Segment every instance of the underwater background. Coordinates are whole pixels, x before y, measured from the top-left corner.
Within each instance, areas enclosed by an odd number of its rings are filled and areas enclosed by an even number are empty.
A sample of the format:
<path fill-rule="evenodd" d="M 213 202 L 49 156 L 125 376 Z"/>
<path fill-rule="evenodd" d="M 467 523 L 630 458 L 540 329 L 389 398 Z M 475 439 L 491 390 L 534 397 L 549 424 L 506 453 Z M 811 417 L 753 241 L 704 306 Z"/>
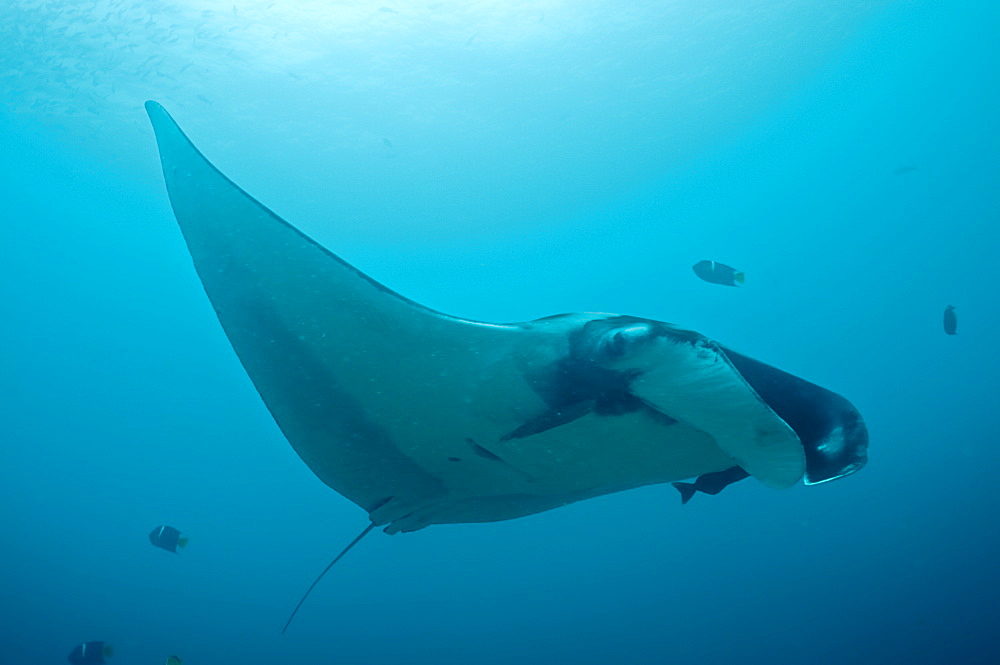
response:
<path fill-rule="evenodd" d="M 317 0 L 5 0 L 0 10 L 0 577 L 2 665 L 60 663 L 82 641 L 113 643 L 113 664 L 161 663 L 174 653 L 187 665 L 231 663 L 825 663 L 996 663 L 998 520 L 998 249 L 1000 238 L 1000 65 L 996 51 L 1000 5 L 989 1 L 572 0 L 324 2 Z M 232 351 L 198 281 L 166 197 L 153 136 L 141 104 L 149 98 L 164 104 L 210 161 L 264 204 L 388 288 L 439 311 L 485 321 L 519 321 L 570 311 L 618 312 L 676 323 L 846 396 L 864 415 L 871 437 L 869 466 L 835 482 L 777 492 L 750 480 L 683 506 L 669 485 L 633 489 L 505 523 L 436 526 L 411 534 L 369 536 L 325 577 L 284 636 L 280 628 L 313 578 L 368 522 L 363 511 L 318 481 L 284 440 Z M 745 270 L 746 286 L 730 289 L 698 280 L 690 266 L 706 258 Z M 148 532 L 165 523 L 191 539 L 179 555 L 150 546 Z M 956 306 L 958 335 L 943 333 L 942 312 Z"/>

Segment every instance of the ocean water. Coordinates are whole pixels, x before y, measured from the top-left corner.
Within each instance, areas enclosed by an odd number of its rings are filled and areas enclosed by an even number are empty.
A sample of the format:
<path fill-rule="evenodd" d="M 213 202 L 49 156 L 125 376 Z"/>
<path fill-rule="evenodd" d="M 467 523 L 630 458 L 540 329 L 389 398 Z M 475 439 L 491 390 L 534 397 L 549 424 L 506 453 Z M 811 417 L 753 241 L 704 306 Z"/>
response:
<path fill-rule="evenodd" d="M 426 2 L 6 0 L 0 8 L 0 575 L 2 665 L 61 663 L 79 642 L 105 639 L 116 647 L 111 664 L 157 663 L 176 653 L 186 665 L 233 663 L 457 664 L 996 663 L 998 466 L 997 251 L 1000 239 L 1000 67 L 995 50 L 1000 7 L 994 2 L 705 0 L 638 1 Z M 284 636 L 280 628 L 312 579 L 367 523 L 365 512 L 321 483 L 284 440 L 232 351 L 195 274 L 165 193 L 152 132 L 141 105 L 149 98 L 162 102 L 209 158 L 247 191 L 340 256 L 397 292 L 440 311 L 484 321 L 518 321 L 571 311 L 619 312 L 677 323 L 846 396 L 864 415 L 871 437 L 869 466 L 836 482 L 777 491 L 750 480 L 683 506 L 669 484 L 617 493 L 504 523 L 433 526 L 411 534 L 369 536 L 325 577 Z M 747 272 L 742 289 L 705 284 L 690 269 L 701 258 L 722 261 Z M 177 556 L 153 547 L 146 534 L 159 523 L 178 527 L 191 541 Z M 957 307 L 958 335 L 943 334 L 944 306 Z"/>

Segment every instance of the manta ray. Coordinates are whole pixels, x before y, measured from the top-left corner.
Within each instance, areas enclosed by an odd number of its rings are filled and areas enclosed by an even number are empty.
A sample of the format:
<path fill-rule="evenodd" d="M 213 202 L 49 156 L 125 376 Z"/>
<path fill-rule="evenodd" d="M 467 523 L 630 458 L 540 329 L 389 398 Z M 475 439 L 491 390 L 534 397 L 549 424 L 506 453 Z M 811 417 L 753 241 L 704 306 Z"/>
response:
<path fill-rule="evenodd" d="M 685 500 L 697 489 L 713 495 L 730 483 L 748 476 L 771 488 L 823 483 L 858 471 L 867 461 L 868 434 L 860 413 L 842 396 L 735 351 L 696 332 L 665 322 L 607 313 L 562 314 L 520 323 L 482 323 L 437 312 L 398 294 L 345 262 L 254 199 L 211 165 L 159 103 L 147 102 L 169 198 L 199 277 L 230 343 L 282 433 L 318 479 L 363 509 L 371 522 L 334 562 L 377 525 L 387 533 L 412 532 L 434 524 L 488 522 L 518 518 L 601 495 L 654 484 L 701 478 L 701 484 L 679 484 Z"/>

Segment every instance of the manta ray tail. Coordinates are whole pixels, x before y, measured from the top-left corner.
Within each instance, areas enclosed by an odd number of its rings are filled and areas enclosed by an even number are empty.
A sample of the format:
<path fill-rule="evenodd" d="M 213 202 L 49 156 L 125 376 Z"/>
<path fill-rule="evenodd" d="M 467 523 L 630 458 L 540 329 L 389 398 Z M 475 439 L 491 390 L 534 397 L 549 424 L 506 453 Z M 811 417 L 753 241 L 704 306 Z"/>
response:
<path fill-rule="evenodd" d="M 696 485 L 692 483 L 679 482 L 675 482 L 671 484 L 680 492 L 682 505 L 686 504 L 695 494 L 697 491 Z"/>
<path fill-rule="evenodd" d="M 364 538 L 376 525 L 371 523 L 350 543 L 344 548 L 316 578 L 299 601 L 282 630 L 282 634 L 284 634 L 300 608 L 310 593 L 324 576 L 341 558 Z"/>

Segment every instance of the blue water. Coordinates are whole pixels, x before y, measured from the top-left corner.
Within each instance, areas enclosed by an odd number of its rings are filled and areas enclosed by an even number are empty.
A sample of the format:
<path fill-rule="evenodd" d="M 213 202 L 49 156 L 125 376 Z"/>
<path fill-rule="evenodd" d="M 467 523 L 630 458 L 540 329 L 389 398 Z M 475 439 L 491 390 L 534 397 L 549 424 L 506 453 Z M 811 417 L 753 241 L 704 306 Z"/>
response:
<path fill-rule="evenodd" d="M 156 663 L 175 653 L 188 665 L 231 663 L 636 663 L 993 663 L 998 591 L 997 494 L 997 249 L 1000 233 L 1000 69 L 995 50 L 1000 6 L 990 1 L 802 2 L 754 1 L 586 2 L 149 2 L 8 0 L 0 11 L 0 416 L 3 431 L 0 464 L 0 664 L 59 663 L 82 641 L 107 640 L 117 648 L 111 664 Z M 216 165 L 271 208 L 388 287 L 435 309 L 474 319 L 509 322 L 569 311 L 620 312 L 677 323 L 848 396 L 869 423 L 871 462 L 860 473 L 832 483 L 777 492 L 750 480 L 682 507 L 670 486 L 646 487 L 503 523 L 436 526 L 408 535 L 371 535 L 326 576 L 284 637 L 280 626 L 316 573 L 367 524 L 365 513 L 318 481 L 283 439 L 231 350 L 198 281 L 166 198 L 151 130 L 140 107 L 147 98 L 163 102 Z M 731 290 L 698 281 L 689 268 L 703 258 L 745 269 L 747 286 Z M 151 547 L 146 534 L 166 522 L 192 538 L 179 556 Z M 948 303 L 958 307 L 959 335 L 945 336 L 940 316 Z"/>

